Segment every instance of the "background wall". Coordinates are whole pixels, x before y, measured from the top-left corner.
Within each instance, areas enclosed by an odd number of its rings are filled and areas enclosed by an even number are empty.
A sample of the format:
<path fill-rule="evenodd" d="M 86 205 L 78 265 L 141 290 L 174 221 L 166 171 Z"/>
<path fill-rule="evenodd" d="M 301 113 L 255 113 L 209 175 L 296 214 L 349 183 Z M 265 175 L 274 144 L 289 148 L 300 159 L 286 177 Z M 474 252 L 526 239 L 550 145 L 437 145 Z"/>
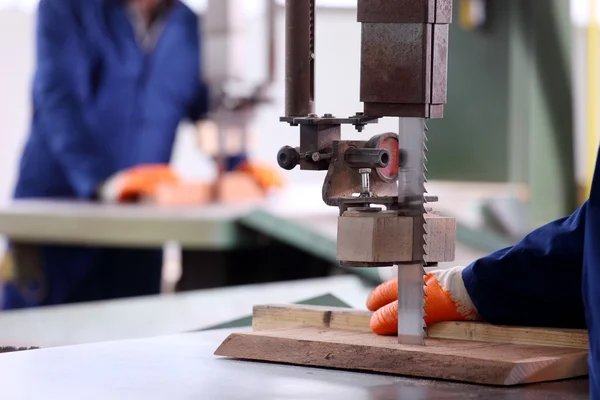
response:
<path fill-rule="evenodd" d="M 483 31 L 465 31 L 459 25 L 457 15 L 451 29 L 449 71 L 449 99 L 444 120 L 430 122 L 429 176 L 433 179 L 505 181 L 522 179 L 529 167 L 528 139 L 515 141 L 509 134 L 520 120 L 509 122 L 516 103 L 512 101 L 519 92 L 515 88 L 531 80 L 526 74 L 519 79 L 511 79 L 510 74 L 517 58 L 509 46 L 522 39 L 510 39 L 514 17 L 509 12 L 510 4 L 524 4 L 535 0 L 488 1 L 488 23 Z M 33 62 L 35 16 L 32 12 L 35 0 L 0 0 L 0 11 L 3 2 L 12 2 L 12 8 L 0 12 L 0 27 L 5 34 L 0 36 L 0 178 L 0 202 L 8 199 L 13 185 L 20 148 L 27 131 L 30 110 L 29 91 Z M 317 22 L 317 112 L 345 116 L 362 109 L 359 99 L 360 25 L 356 21 L 356 10 L 340 8 L 319 8 Z M 282 145 L 298 145 L 298 130 L 277 121 L 284 109 L 283 60 L 284 38 L 283 11 L 279 10 L 277 26 L 277 81 L 273 89 L 274 103 L 260 109 L 253 126 L 254 138 L 251 154 L 255 159 L 275 163 L 275 154 Z M 197 150 L 193 128 L 183 125 L 175 149 L 174 163 L 184 174 L 199 177 L 211 177 L 215 170 L 207 157 Z M 257 19 L 249 34 L 249 44 L 245 49 L 249 76 L 260 74 L 264 55 L 261 45 L 260 7 L 250 7 L 255 2 L 248 0 L 248 6 Z M 397 130 L 395 119 L 386 119 L 359 134 L 347 126 L 344 131 L 345 138 L 367 138 L 378 133 Z M 580 29 L 575 42 L 576 73 L 580 78 L 585 64 L 585 28 Z M 293 182 L 320 183 L 324 176 L 323 172 L 292 171 L 284 174 Z M 536 56 L 530 49 L 524 46 L 522 60 L 526 68 Z M 585 93 L 580 89 L 577 98 L 578 110 L 585 106 Z M 202 12 L 205 1 L 189 0 L 197 12 Z M 577 86 L 585 90 L 585 80 L 578 79 Z M 577 130 L 582 135 L 586 128 L 580 123 Z M 536 121 L 529 121 L 530 126 L 538 126 Z M 521 169 L 525 171 L 521 173 L 510 172 Z M 15 11 L 19 7 L 27 6 L 21 11 Z M 579 140 L 579 149 L 585 151 Z M 349 1 L 338 0 L 339 4 Z"/>
<path fill-rule="evenodd" d="M 0 201 L 4 201 L 9 198 L 14 183 L 17 164 L 22 143 L 26 135 L 30 112 L 30 98 L 29 94 L 30 82 L 34 61 L 34 16 L 20 11 L 5 11 L 0 13 L 0 29 L 3 33 L 0 37 Z"/>
<path fill-rule="evenodd" d="M 8 200 L 13 186 L 17 163 L 22 143 L 27 133 L 30 111 L 29 87 L 34 65 L 34 40 L 35 14 L 25 11 L 9 10 L 0 12 L 0 26 L 3 32 L 11 32 L 0 36 L 0 155 L 2 164 L 0 170 L 0 201 Z M 330 112 L 337 115 L 349 115 L 363 108 L 358 100 L 359 74 L 360 26 L 355 21 L 355 10 L 337 9 L 320 10 L 317 28 L 317 69 L 317 111 L 321 113 Z M 273 88 L 274 104 L 266 106 L 259 111 L 253 127 L 255 144 L 250 151 L 255 158 L 274 163 L 276 153 L 284 144 L 294 145 L 298 143 L 298 130 L 277 121 L 283 112 L 284 86 L 282 73 L 284 66 L 283 54 L 284 44 L 283 12 L 279 12 L 277 29 L 278 47 L 277 83 Z M 204 176 L 212 174 L 213 168 L 205 156 L 197 151 L 191 127 L 183 125 L 176 147 L 174 164 L 190 174 Z M 265 57 L 260 51 L 261 27 L 252 29 L 252 36 L 256 41 L 256 46 L 248 46 L 248 68 L 260 69 L 263 65 L 255 60 L 261 60 Z M 382 131 L 395 130 L 395 121 L 389 120 L 369 129 L 363 136 L 348 128 L 347 137 L 364 138 Z M 319 182 L 324 175 L 320 173 L 301 173 L 294 171 L 288 175 L 290 180 L 304 182 Z"/>

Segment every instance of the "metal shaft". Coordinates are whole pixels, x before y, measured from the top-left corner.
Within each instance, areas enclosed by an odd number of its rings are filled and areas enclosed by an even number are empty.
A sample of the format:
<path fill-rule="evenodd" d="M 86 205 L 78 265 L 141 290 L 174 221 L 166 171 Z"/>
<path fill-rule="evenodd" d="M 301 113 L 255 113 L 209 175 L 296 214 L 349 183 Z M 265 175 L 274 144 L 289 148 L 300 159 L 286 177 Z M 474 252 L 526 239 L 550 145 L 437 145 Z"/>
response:
<path fill-rule="evenodd" d="M 286 47 L 285 51 L 286 57 L 285 78 L 286 108 L 285 112 L 287 117 L 302 117 L 314 113 L 314 72 L 315 62 L 314 41 L 315 5 L 314 0 L 286 0 Z"/>
<path fill-rule="evenodd" d="M 398 266 L 398 276 L 399 290 L 398 297 L 399 301 L 398 320 L 398 340 L 400 344 L 419 345 L 424 345 L 424 277 L 423 265 L 418 264 L 412 265 L 402 265 Z"/>
<path fill-rule="evenodd" d="M 268 21 L 267 30 L 267 42 L 268 46 L 267 57 L 267 75 L 266 77 L 265 86 L 273 84 L 275 82 L 276 68 L 276 22 L 277 14 L 276 16 L 277 5 L 276 0 L 267 0 L 267 17 Z"/>
<path fill-rule="evenodd" d="M 372 170 L 369 168 L 362 168 L 358 170 L 361 175 L 362 191 L 363 196 L 364 195 L 370 195 L 371 190 L 370 189 L 370 175 Z"/>

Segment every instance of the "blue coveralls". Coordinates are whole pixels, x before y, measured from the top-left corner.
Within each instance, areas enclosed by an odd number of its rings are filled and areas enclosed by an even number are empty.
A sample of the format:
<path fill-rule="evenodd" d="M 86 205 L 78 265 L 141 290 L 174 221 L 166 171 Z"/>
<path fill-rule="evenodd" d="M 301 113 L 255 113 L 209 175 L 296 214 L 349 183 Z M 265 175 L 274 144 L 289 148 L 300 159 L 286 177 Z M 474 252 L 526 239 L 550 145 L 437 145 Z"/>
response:
<path fill-rule="evenodd" d="M 496 324 L 555 327 L 587 328 L 589 333 L 589 367 L 591 399 L 600 399 L 600 296 L 600 164 L 597 161 L 589 200 L 572 215 L 546 225 L 532 232 L 515 246 L 500 250 L 475 262 L 463 271 L 463 279 L 473 303 L 484 320 Z"/>
<path fill-rule="evenodd" d="M 139 164 L 169 162 L 177 126 L 183 119 L 198 120 L 206 115 L 208 104 L 208 91 L 201 78 L 198 16 L 177 0 L 165 13 L 161 33 L 151 50 L 141 46 L 125 1 L 113 0 L 40 0 L 37 27 L 37 67 L 33 84 L 33 112 L 31 128 L 20 163 L 18 180 L 14 194 L 17 199 L 31 198 L 92 199 L 98 185 L 115 173 Z M 160 288 L 162 256 L 161 250 L 116 249 L 45 245 L 32 250 L 37 254 L 27 256 L 29 273 L 35 271 L 25 287 L 9 281 L 4 286 L 3 308 L 8 309 L 159 293 Z"/>

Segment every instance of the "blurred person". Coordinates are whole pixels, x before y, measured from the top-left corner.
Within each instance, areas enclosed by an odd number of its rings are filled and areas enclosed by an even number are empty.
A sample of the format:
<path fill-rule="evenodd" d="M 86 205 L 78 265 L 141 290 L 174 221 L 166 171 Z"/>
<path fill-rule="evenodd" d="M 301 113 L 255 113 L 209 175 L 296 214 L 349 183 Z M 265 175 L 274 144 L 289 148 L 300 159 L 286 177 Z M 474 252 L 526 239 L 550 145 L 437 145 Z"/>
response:
<path fill-rule="evenodd" d="M 23 150 L 14 197 L 21 200 L 30 198 L 129 201 L 152 191 L 161 183 L 174 183 L 179 179 L 169 166 L 177 127 L 182 120 L 199 121 L 209 112 L 209 91 L 202 79 L 198 16 L 178 0 L 41 0 L 38 7 L 36 37 L 36 68 L 33 83 L 33 111 L 30 133 Z M 52 245 L 36 245 L 12 242 L 3 261 L 3 309 L 11 309 L 154 294 L 160 291 L 163 252 L 159 249 L 123 249 Z M 245 154 L 240 154 L 228 164 L 229 169 L 247 168 Z"/>

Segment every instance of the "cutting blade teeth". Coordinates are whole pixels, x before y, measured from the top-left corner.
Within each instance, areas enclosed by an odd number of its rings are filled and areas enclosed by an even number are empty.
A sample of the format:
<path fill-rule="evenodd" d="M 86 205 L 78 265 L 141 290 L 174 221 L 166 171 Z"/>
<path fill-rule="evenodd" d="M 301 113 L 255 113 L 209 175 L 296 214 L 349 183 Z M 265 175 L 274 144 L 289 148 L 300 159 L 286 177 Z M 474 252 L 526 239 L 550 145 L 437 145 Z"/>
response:
<path fill-rule="evenodd" d="M 422 344 L 425 345 L 424 339 L 426 336 L 426 325 L 425 320 L 426 314 L 425 310 L 426 302 L 426 293 L 425 268 L 427 249 L 427 236 L 428 231 L 425 216 L 427 212 L 425 208 L 427 201 L 425 197 L 427 190 L 425 184 L 428 182 L 426 174 L 428 172 L 427 167 L 427 155 L 428 149 L 426 145 L 427 139 L 427 127 L 425 124 L 422 136 L 422 154 L 423 158 L 422 167 L 423 168 L 422 175 L 423 180 L 422 189 L 421 218 L 419 218 L 422 229 L 420 233 L 422 254 L 421 261 L 422 285 L 422 295 L 423 297 L 421 314 L 422 316 L 422 333 L 423 339 Z"/>
<path fill-rule="evenodd" d="M 425 345 L 426 327 L 425 321 L 426 291 L 425 271 L 428 236 L 428 231 L 425 218 L 427 202 L 425 196 L 427 192 L 425 185 L 427 183 L 426 172 L 427 159 L 426 154 L 428 150 L 425 142 L 427 141 L 425 119 L 400 119 L 400 142 L 409 155 L 407 164 L 403 167 L 404 180 L 402 185 L 399 184 L 399 198 L 411 200 L 406 207 L 414 218 L 413 233 L 413 265 L 398 266 L 398 284 L 399 289 L 398 298 L 398 342 L 402 344 L 415 345 Z"/>
<path fill-rule="evenodd" d="M 423 226 L 423 233 L 422 237 L 423 243 L 422 249 L 423 249 L 422 265 L 423 281 L 423 304 L 422 308 L 423 326 L 423 338 L 426 338 L 426 327 L 425 319 L 427 315 L 425 311 L 426 301 L 426 282 L 425 277 L 426 273 L 425 268 L 428 250 L 428 230 L 427 221 L 425 218 L 426 211 L 425 206 L 427 202 L 425 195 L 427 191 L 425 184 L 428 182 L 426 174 L 428 172 L 427 165 L 428 160 L 426 154 L 428 150 L 426 144 L 427 140 L 427 127 L 426 124 L 423 134 L 423 205 L 423 216 L 422 220 Z"/>

